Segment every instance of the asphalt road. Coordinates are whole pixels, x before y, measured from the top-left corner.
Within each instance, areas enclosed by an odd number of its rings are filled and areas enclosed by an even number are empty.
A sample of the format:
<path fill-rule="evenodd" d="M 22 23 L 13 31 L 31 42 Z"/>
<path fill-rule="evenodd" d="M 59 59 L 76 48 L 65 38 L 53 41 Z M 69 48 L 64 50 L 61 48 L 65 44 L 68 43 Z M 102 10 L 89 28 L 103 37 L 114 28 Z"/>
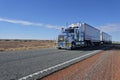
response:
<path fill-rule="evenodd" d="M 0 80 L 16 80 L 23 77 L 36 72 L 47 68 L 53 66 L 54 66 L 61 63 L 72 59 L 89 53 L 95 51 L 97 49 L 103 48 L 101 47 L 95 47 L 93 48 L 85 48 L 78 50 L 66 50 L 50 49 L 46 49 L 36 50 L 20 51 L 16 51 L 12 52 L 14 51 L 4 52 L 0 52 Z"/>

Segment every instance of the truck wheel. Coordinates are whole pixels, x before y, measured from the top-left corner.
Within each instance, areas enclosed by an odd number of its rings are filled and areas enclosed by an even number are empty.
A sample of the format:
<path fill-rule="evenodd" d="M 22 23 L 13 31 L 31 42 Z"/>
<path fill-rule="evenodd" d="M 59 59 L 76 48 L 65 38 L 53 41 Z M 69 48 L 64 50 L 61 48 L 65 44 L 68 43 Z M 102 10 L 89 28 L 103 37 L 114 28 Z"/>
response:
<path fill-rule="evenodd" d="M 58 47 L 58 49 L 61 49 L 61 47 Z"/>

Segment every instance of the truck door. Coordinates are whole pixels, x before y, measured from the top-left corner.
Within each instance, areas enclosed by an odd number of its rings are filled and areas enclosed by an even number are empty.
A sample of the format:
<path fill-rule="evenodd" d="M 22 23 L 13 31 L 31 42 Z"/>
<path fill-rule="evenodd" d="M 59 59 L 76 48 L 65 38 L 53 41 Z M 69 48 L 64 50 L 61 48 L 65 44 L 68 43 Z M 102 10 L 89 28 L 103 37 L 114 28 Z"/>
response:
<path fill-rule="evenodd" d="M 83 41 L 84 39 L 84 30 L 82 26 L 80 27 L 79 28 L 79 41 Z"/>
<path fill-rule="evenodd" d="M 79 41 L 79 30 L 77 29 L 75 29 L 75 40 L 78 41 Z"/>

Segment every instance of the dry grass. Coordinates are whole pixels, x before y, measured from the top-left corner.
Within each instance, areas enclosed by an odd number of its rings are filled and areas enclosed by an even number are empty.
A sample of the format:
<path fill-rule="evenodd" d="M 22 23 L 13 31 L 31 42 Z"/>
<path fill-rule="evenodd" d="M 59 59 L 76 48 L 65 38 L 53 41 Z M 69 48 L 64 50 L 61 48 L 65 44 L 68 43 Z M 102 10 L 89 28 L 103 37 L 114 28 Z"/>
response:
<path fill-rule="evenodd" d="M 54 46 L 54 41 L 50 40 L 0 40 L 0 51 L 9 51 L 22 50 L 35 49 L 48 48 L 50 48 Z"/>

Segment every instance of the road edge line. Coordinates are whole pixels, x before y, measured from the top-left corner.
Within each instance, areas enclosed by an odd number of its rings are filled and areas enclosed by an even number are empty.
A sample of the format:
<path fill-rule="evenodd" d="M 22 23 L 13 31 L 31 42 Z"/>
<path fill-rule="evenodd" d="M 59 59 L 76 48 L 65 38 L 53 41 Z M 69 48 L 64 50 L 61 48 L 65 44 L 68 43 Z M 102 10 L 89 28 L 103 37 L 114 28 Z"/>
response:
<path fill-rule="evenodd" d="M 50 74 L 50 71 L 52 71 L 51 73 L 60 69 L 64 68 L 64 67 L 68 66 L 74 63 L 75 63 L 84 59 L 87 58 L 95 54 L 97 54 L 99 52 L 103 50 L 96 50 L 96 51 L 94 51 L 88 54 L 82 55 L 82 56 L 77 57 L 59 64 L 57 64 L 57 65 L 50 67 L 37 72 L 36 72 L 27 76 L 20 78 L 18 80 L 29 80 L 29 79 L 37 79 L 37 78 L 41 78 L 44 77 L 46 75 Z M 43 74 L 43 76 L 39 76 L 39 77 L 37 77 L 38 75 Z M 62 68 L 59 68 L 59 67 L 62 67 Z M 58 68 L 57 70 L 55 68 Z M 49 72 L 48 74 L 47 72 Z M 35 78 L 34 76 L 36 76 Z M 63 66 L 63 67 L 62 66 Z M 34 77 L 34 78 L 33 77 Z"/>

